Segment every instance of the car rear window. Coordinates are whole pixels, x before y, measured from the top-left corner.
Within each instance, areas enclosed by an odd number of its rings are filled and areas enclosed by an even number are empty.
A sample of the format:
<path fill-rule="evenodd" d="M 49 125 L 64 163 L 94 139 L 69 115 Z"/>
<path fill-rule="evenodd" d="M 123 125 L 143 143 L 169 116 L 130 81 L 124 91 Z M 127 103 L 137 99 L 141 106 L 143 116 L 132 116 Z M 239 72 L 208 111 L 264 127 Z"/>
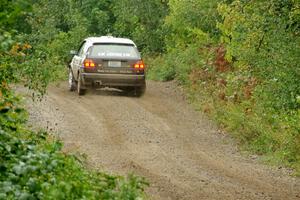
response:
<path fill-rule="evenodd" d="M 119 44 L 101 43 L 99 44 L 94 44 L 91 48 L 89 54 L 90 57 L 110 58 L 122 58 L 135 59 L 139 58 L 139 54 L 136 47 L 130 44 Z"/>

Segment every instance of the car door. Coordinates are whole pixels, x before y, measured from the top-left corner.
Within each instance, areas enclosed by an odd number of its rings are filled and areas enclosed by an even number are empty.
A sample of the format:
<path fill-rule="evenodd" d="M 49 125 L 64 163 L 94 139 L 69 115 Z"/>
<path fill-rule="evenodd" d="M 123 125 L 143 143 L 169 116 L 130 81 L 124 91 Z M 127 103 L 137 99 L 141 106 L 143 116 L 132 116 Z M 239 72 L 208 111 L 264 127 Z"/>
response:
<path fill-rule="evenodd" d="M 78 54 L 74 56 L 71 63 L 73 75 L 74 75 L 75 80 L 78 80 L 78 73 L 80 69 L 80 68 L 82 65 L 82 63 L 85 58 L 84 59 L 85 55 L 85 51 L 87 43 L 85 40 L 81 45 L 79 49 Z"/>

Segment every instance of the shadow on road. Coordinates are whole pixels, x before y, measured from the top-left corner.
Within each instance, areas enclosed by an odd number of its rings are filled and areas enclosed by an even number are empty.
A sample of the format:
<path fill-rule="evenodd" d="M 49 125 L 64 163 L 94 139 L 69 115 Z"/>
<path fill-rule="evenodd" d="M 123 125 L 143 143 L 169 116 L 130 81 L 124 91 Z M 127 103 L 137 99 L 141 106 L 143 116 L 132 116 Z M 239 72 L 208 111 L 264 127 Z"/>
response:
<path fill-rule="evenodd" d="M 89 89 L 87 92 L 87 94 L 89 94 L 103 96 L 109 96 L 126 97 L 138 97 L 133 93 L 129 93 L 125 91 L 117 89 L 111 88 L 100 88 L 96 89 Z"/>

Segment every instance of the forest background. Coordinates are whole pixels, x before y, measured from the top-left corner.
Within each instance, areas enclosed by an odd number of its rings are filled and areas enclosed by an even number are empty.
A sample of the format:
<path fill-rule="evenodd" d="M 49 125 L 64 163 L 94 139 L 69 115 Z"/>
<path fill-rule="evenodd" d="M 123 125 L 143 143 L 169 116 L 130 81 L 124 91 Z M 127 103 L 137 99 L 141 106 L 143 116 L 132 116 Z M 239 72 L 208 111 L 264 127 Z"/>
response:
<path fill-rule="evenodd" d="M 0 138 L 0 169 L 4 172 L 0 176 L 0 198 L 27 197 L 31 195 L 37 197 L 60 197 L 65 198 L 86 197 L 90 198 L 108 197 L 122 198 L 143 196 L 144 180 L 134 176 L 124 178 L 86 170 L 76 157 L 61 153 L 61 144 L 42 130 L 38 133 L 30 131 L 26 126 L 27 114 L 20 103 L 20 99 L 14 92 L 11 84 L 20 83 L 35 91 L 35 96 L 43 96 L 49 83 L 66 78 L 66 66 L 70 58 L 69 51 L 77 48 L 82 39 L 88 36 L 110 35 L 130 38 L 134 40 L 146 59 L 148 79 L 163 81 L 175 80 L 184 87 L 190 101 L 196 109 L 205 112 L 219 124 L 220 129 L 232 135 L 240 145 L 241 149 L 260 155 L 271 164 L 294 168 L 296 173 L 300 174 L 300 0 L 176 0 L 56 0 L 1 0 L 0 5 Z M 99 180 L 103 182 L 102 186 L 95 185 Z M 53 166 L 44 171 L 44 166 Z"/>

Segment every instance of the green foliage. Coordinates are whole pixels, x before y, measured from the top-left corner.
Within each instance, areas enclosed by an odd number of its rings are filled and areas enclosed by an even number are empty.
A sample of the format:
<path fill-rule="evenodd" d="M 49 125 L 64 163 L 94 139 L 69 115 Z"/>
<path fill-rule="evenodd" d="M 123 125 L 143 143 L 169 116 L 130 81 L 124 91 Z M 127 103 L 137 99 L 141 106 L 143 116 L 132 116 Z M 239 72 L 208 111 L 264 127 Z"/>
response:
<path fill-rule="evenodd" d="M 112 11 L 113 4 L 114 0 L 84 0 L 86 1 L 81 1 L 77 2 L 77 6 L 78 6 L 80 11 L 87 19 L 88 24 L 87 28 L 89 32 L 89 33 L 97 35 L 104 35 L 111 34 L 113 31 L 113 26 L 115 22 L 115 17 L 113 12 Z"/>
<path fill-rule="evenodd" d="M 25 128 L 27 113 L 19 104 L 19 98 L 14 95 L 6 85 L 1 85 L 0 100 L 0 176 L 0 199 L 123 199 L 144 199 L 143 188 L 148 184 L 141 178 L 131 175 L 126 178 L 88 170 L 78 162 L 75 156 L 67 155 L 61 152 L 62 144 L 54 139 L 44 131 L 37 132 L 33 132 Z"/>
<path fill-rule="evenodd" d="M 203 59 L 208 58 L 210 53 L 204 48 L 199 48 L 199 43 L 195 44 L 191 44 L 184 49 L 173 49 L 167 54 L 161 57 L 157 57 L 148 63 L 149 65 L 148 73 L 148 78 L 155 80 L 167 81 L 170 80 L 177 79 L 181 85 L 186 85 L 190 83 L 190 78 L 189 76 L 193 69 L 200 67 L 205 67 L 206 63 Z"/>
<path fill-rule="evenodd" d="M 216 27 L 216 23 L 219 18 L 218 14 L 216 10 L 219 1 L 212 1 L 194 0 L 190 1 L 172 0 L 168 2 L 169 8 L 169 13 L 164 20 L 163 29 L 166 33 L 165 37 L 167 53 L 154 59 L 154 61 L 149 63 L 148 78 L 156 80 L 170 80 L 175 78 L 179 80 L 181 84 L 187 84 L 189 81 L 189 75 L 193 69 L 206 64 L 205 60 L 208 52 L 203 49 L 215 42 L 213 38 L 218 35 L 218 30 Z"/>
<path fill-rule="evenodd" d="M 11 1 L 3 0 L 0 4 L 0 126 L 0 199 L 32 199 L 36 198 L 53 199 L 135 199 L 142 196 L 144 181 L 137 177 L 131 176 L 124 178 L 88 171 L 76 161 L 76 157 L 65 155 L 60 151 L 61 145 L 43 132 L 35 133 L 24 128 L 27 113 L 18 106 L 18 99 L 12 94 L 9 83 L 20 82 L 43 95 L 49 82 L 65 77 L 65 70 L 70 58 L 68 54 L 69 50 L 76 49 L 81 40 L 87 36 L 111 34 L 115 36 L 128 37 L 134 40 L 142 51 L 148 54 L 148 78 L 165 81 L 176 79 L 185 86 L 197 106 L 217 120 L 222 128 L 228 131 L 247 149 L 260 154 L 266 155 L 278 164 L 286 164 L 300 171 L 300 46 L 300 9 L 299 1 L 293 0 L 280 1 L 276 0 L 246 1 L 242 0 L 151 0 L 147 1 L 137 0 L 87 0 L 83 1 L 67 0 L 21 0 Z"/>
<path fill-rule="evenodd" d="M 243 93 L 248 92 L 249 99 L 251 103 L 244 107 L 246 99 L 240 99 L 240 101 L 233 106 L 242 109 L 238 111 L 229 110 L 229 114 L 225 118 L 220 120 L 224 124 L 232 131 L 244 134 L 238 134 L 238 138 L 241 138 L 243 143 L 247 144 L 249 148 L 259 153 L 275 155 L 277 161 L 287 163 L 299 169 L 300 158 L 299 125 L 299 113 L 300 105 L 297 100 L 300 93 L 300 74 L 299 68 L 300 56 L 299 18 L 299 14 L 298 10 L 300 5 L 298 1 L 277 1 L 260 1 L 249 4 L 241 1 L 233 1 L 230 5 L 220 4 L 218 9 L 224 20 L 217 25 L 222 32 L 221 42 L 224 42 L 227 51 L 226 58 L 232 62 L 236 71 L 233 75 L 243 74 L 247 77 L 251 77 L 256 82 L 252 86 L 242 83 L 243 79 L 234 80 L 242 84 L 242 88 L 234 88 L 234 91 L 241 92 L 241 94 L 236 93 L 239 97 Z M 237 123 L 234 119 L 229 122 L 224 121 L 233 118 L 235 112 L 244 122 Z M 233 80 L 228 79 L 227 74 L 227 90 L 231 87 Z M 245 115 L 245 109 L 251 110 L 251 112 Z M 256 124 L 257 120 L 261 122 L 261 125 Z"/>
<path fill-rule="evenodd" d="M 167 81 L 172 80 L 174 79 L 176 74 L 175 67 L 169 64 L 170 63 L 165 60 L 168 59 L 167 56 L 158 56 L 154 58 L 151 57 L 146 59 L 147 67 L 147 78 L 152 80 L 161 81 Z"/>
<path fill-rule="evenodd" d="M 141 199 L 145 197 L 143 190 L 147 184 L 144 179 L 131 175 L 124 177 L 112 175 L 86 169 L 84 165 L 79 162 L 77 157 L 64 154 L 61 150 L 62 144 L 44 131 L 36 132 L 31 131 L 26 128 L 27 112 L 20 106 L 19 98 L 15 96 L 10 86 L 11 83 L 22 83 L 40 94 L 44 94 L 49 83 L 65 76 L 66 67 L 69 60 L 69 50 L 77 48 L 81 40 L 88 35 L 89 31 L 102 16 L 97 16 L 100 12 L 96 11 L 86 18 L 81 15 L 80 11 L 85 8 L 80 6 L 77 1 L 58 1 L 40 0 L 31 2 L 32 1 L 14 1 L 11 5 L 7 0 L 0 3 L 1 10 L 5 10 L 0 16 L 0 127 L 0 199 Z M 95 31 L 106 30 L 103 19 Z M 21 7 L 27 5 L 29 7 Z"/>
<path fill-rule="evenodd" d="M 33 13 L 30 18 L 27 19 L 32 29 L 32 34 L 22 35 L 22 40 L 28 42 L 33 48 L 30 54 L 23 64 L 27 72 L 32 76 L 36 73 L 41 74 L 39 78 L 32 79 L 28 86 L 33 89 L 36 89 L 37 82 L 42 82 L 42 88 L 45 89 L 49 82 L 66 78 L 67 65 L 70 60 L 69 54 L 70 50 L 76 49 L 83 38 L 87 36 L 87 28 L 88 24 L 86 19 L 81 16 L 80 11 L 75 2 L 71 1 L 59 1 L 39 0 L 33 6 Z M 40 90 L 41 92 L 45 92 L 45 90 Z"/>
<path fill-rule="evenodd" d="M 177 79 L 189 92 L 190 97 L 196 106 L 218 121 L 221 127 L 232 134 L 247 150 L 263 155 L 268 155 L 269 160 L 279 165 L 283 164 L 295 168 L 299 173 L 300 169 L 300 120 L 299 116 L 300 110 L 300 72 L 299 64 L 300 60 L 299 9 L 299 1 L 290 0 L 284 1 L 273 0 L 269 1 L 214 1 L 197 0 L 191 1 L 169 0 L 170 12 L 166 17 L 164 27 L 170 32 L 165 36 L 167 52 L 154 59 L 150 59 L 149 64 L 148 78 L 159 80 L 166 80 Z M 203 17 L 203 13 L 209 13 Z"/>
<path fill-rule="evenodd" d="M 150 53 L 158 53 L 164 50 L 164 31 L 162 28 L 163 20 L 167 13 L 168 9 L 167 5 L 167 1 L 157 0 L 146 1 L 138 0 L 125 0 L 121 1 L 114 1 L 113 12 L 116 18 L 116 21 L 114 25 L 114 30 L 113 34 L 119 36 L 132 38 L 138 44 L 139 48 L 145 52 Z"/>
<path fill-rule="evenodd" d="M 234 1 L 231 5 L 220 4 L 219 10 L 224 19 L 224 23 L 218 25 L 223 33 L 222 39 L 226 45 L 227 53 L 226 58 L 231 61 L 237 61 L 240 63 L 247 63 L 252 74 L 259 78 L 264 82 L 261 90 L 264 97 L 261 101 L 266 102 L 267 106 L 276 109 L 296 109 L 300 107 L 296 102 L 296 98 L 300 93 L 300 75 L 299 71 L 300 53 L 299 21 L 296 21 L 296 15 L 295 10 L 299 9 L 299 2 L 295 1 L 286 1 L 282 2 L 276 1 L 261 1 L 249 4 L 238 1 Z"/>
<path fill-rule="evenodd" d="M 0 3 L 0 28 L 6 29 L 6 31 L 17 30 L 20 32 L 27 32 L 27 33 L 31 31 L 30 27 L 26 21 L 26 17 L 30 16 L 32 7 L 30 6 L 33 2 L 33 0 L 25 0 L 27 1 L 18 0 L 12 1 L 8 0 L 2 0 Z"/>
<path fill-rule="evenodd" d="M 216 23 L 219 18 L 218 14 L 216 10 L 219 0 L 192 0 L 188 1 L 178 0 L 170 0 L 169 2 L 170 10 L 170 14 L 166 17 L 164 25 L 169 32 L 165 37 L 167 41 L 168 48 L 176 47 L 184 47 L 185 45 L 193 43 L 197 41 L 199 34 L 206 33 L 211 34 L 211 36 L 218 35 L 218 30 L 216 27 Z"/>

